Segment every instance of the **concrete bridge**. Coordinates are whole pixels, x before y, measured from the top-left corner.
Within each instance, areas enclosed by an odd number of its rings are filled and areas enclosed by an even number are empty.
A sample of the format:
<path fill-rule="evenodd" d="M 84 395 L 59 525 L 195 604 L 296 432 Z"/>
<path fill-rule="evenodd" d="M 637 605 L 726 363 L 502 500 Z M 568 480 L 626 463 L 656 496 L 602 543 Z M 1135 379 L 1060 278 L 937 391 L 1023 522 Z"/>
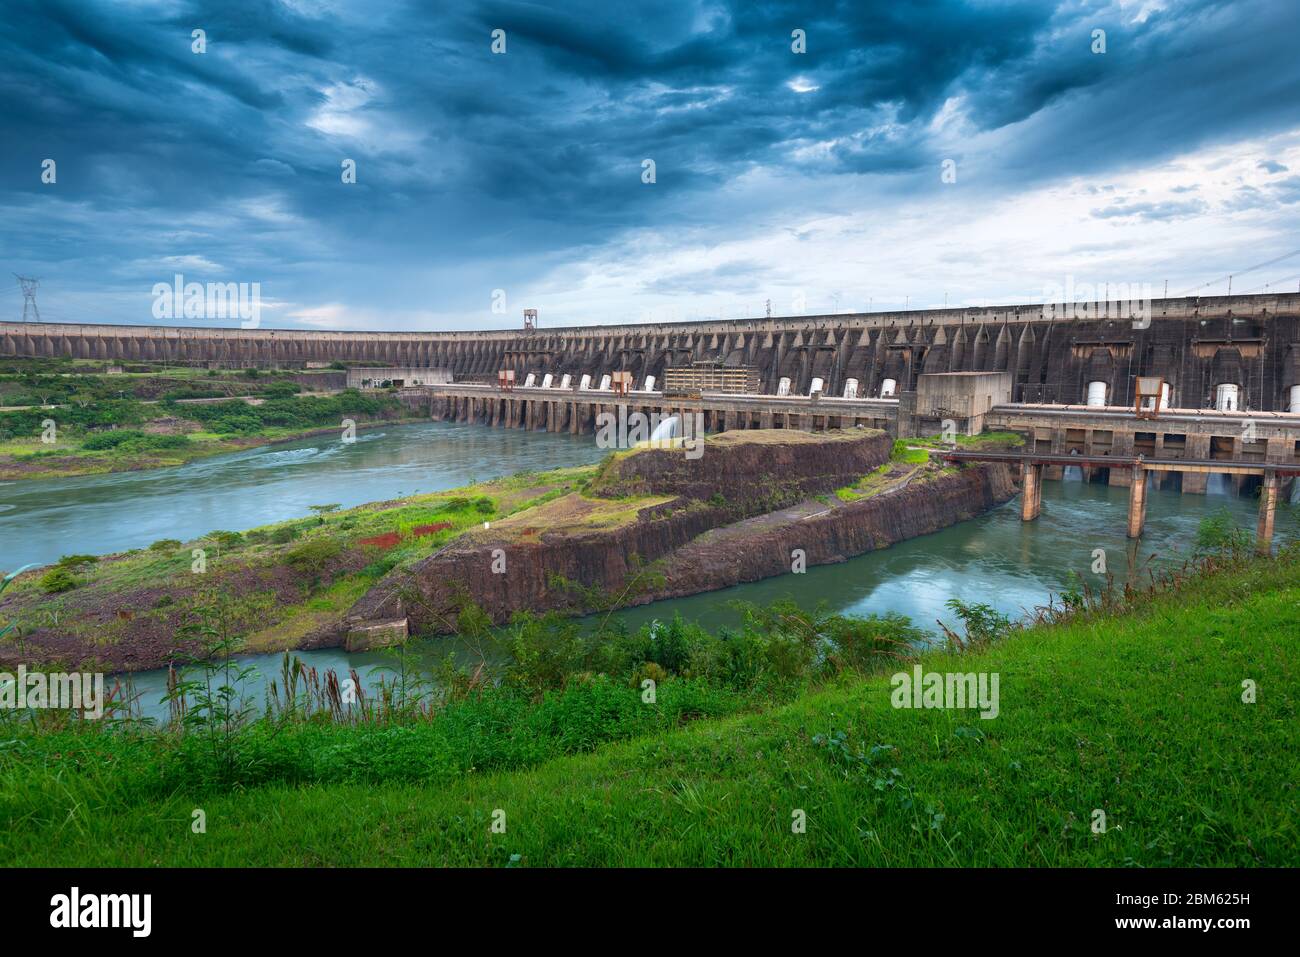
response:
<path fill-rule="evenodd" d="M 1278 496 L 1287 493 L 1300 470 L 1300 414 L 1164 409 L 1154 418 L 1139 417 L 1133 409 L 1005 403 L 993 406 L 984 418 L 985 427 L 1021 433 L 1027 439 L 1024 450 L 996 452 L 964 451 L 956 447 L 944 453 L 946 461 L 999 461 L 1019 467 L 1022 483 L 1022 519 L 1030 522 L 1040 515 L 1042 480 L 1062 477 L 1066 467 L 1080 467 L 1085 481 L 1103 478 L 1110 484 L 1129 487 L 1128 536 L 1139 539 L 1144 528 L 1148 485 L 1171 487 L 1173 480 L 1182 492 L 1204 494 L 1210 474 L 1228 476 L 1240 491 L 1257 482 L 1260 500 L 1257 540 L 1259 551 L 1271 550 Z M 697 397 L 671 397 L 652 390 L 622 394 L 609 390 L 575 390 L 533 387 L 504 390 L 496 386 L 457 383 L 402 390 L 406 402 L 427 406 L 431 418 L 460 420 L 490 426 L 588 433 L 596 431 L 600 414 L 612 414 L 615 421 L 626 421 L 634 412 L 647 416 L 698 415 L 706 431 L 757 428 L 794 428 L 806 430 L 863 427 L 884 429 L 897 437 L 908 416 L 900 413 L 906 399 L 850 399 L 813 396 L 702 394 Z M 909 421 L 926 422 L 924 415 Z"/>
<path fill-rule="evenodd" d="M 706 393 L 696 398 L 666 396 L 659 391 L 638 391 L 627 394 L 597 389 L 515 388 L 506 392 L 495 386 L 471 383 L 456 383 L 401 391 L 408 405 L 426 405 L 432 419 L 470 422 L 484 425 L 589 434 L 597 430 L 597 416 L 605 412 L 624 417 L 638 412 L 646 416 L 701 415 L 706 432 L 753 428 L 789 428 L 810 431 L 861 426 L 896 432 L 898 401 L 890 399 L 841 399 L 824 397 L 717 394 Z"/>
<path fill-rule="evenodd" d="M 1204 493 L 1210 473 L 1231 475 L 1238 491 L 1249 485 L 1245 477 L 1261 473 L 1253 471 L 1233 471 L 1228 464 L 1285 466 L 1300 463 L 1300 414 L 1269 412 L 1166 408 L 1154 418 L 1139 418 L 1131 408 L 1022 404 L 995 405 L 984 420 L 988 429 L 1014 431 L 1025 435 L 1028 450 L 1045 458 L 1046 478 L 1060 478 L 1065 465 L 1080 466 L 1085 480 L 1105 480 L 1109 485 L 1128 486 L 1131 480 L 1127 469 L 1110 467 L 1115 461 L 1140 456 L 1150 460 L 1212 463 L 1210 468 L 1158 470 L 1157 483 L 1189 493 Z M 1071 457 L 1054 463 L 1047 460 L 1051 455 Z"/>
<path fill-rule="evenodd" d="M 461 332 L 355 332 L 0 322 L 0 356 L 69 357 L 84 359 L 289 366 L 326 361 L 447 369 L 458 382 L 491 383 L 499 370 L 514 370 L 522 383 L 527 375 L 581 378 L 626 370 L 640 386 L 651 376 L 661 383 L 664 369 L 707 359 L 758 370 L 763 394 L 806 395 L 818 384 L 825 396 L 885 397 L 915 390 L 920 374 L 942 372 L 1007 372 L 1012 378 L 1011 399 L 1018 403 L 1132 405 L 1135 376 L 1163 376 L 1168 386 L 1165 405 L 1191 409 L 1222 408 L 1300 412 L 1300 294 L 1154 299 L 1147 318 L 1120 314 L 1116 303 L 1047 304 L 798 317 Z"/>

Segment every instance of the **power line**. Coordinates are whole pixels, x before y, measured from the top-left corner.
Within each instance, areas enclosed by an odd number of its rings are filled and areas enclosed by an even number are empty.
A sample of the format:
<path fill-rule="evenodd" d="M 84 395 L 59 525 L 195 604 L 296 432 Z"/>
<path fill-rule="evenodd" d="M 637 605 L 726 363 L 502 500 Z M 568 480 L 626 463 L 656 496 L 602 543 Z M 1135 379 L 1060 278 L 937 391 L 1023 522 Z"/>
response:
<path fill-rule="evenodd" d="M 1230 283 L 1233 277 L 1254 271 L 1288 259 L 1300 254 L 1300 249 L 1298 249 L 1263 263 L 1236 271 L 1193 288 L 1182 294 L 1186 296 L 1196 294 L 1201 290 L 1225 281 Z"/>
<path fill-rule="evenodd" d="M 1300 279 L 1300 273 L 1292 276 L 1281 279 L 1268 282 L 1247 291 L 1245 294 L 1253 293 L 1274 286 L 1279 286 L 1285 283 L 1295 282 Z"/>

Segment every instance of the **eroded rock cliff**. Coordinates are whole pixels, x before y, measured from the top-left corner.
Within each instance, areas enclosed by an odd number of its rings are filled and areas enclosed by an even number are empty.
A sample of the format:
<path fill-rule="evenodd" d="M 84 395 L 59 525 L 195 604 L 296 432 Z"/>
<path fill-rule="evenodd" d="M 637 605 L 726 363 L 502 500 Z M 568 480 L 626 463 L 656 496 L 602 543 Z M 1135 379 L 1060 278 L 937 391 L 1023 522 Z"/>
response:
<path fill-rule="evenodd" d="M 1015 495 L 1010 469 L 998 464 L 943 470 L 937 465 L 916 470 L 904 483 L 859 500 L 843 501 L 828 492 L 853 484 L 889 460 L 892 443 L 883 433 L 856 432 L 821 436 L 800 433 L 740 432 L 711 437 L 703 455 L 690 459 L 680 450 L 648 450 L 617 457 L 607 464 L 585 494 L 569 495 L 465 536 L 410 569 L 387 578 L 352 608 L 341 627 L 355 642 L 367 623 L 408 618 L 412 633 L 453 632 L 459 610 L 472 601 L 500 624 L 520 609 L 580 612 L 608 604 L 629 605 L 706 591 L 791 572 L 793 550 L 802 549 L 807 565 L 836 562 L 974 517 Z"/>

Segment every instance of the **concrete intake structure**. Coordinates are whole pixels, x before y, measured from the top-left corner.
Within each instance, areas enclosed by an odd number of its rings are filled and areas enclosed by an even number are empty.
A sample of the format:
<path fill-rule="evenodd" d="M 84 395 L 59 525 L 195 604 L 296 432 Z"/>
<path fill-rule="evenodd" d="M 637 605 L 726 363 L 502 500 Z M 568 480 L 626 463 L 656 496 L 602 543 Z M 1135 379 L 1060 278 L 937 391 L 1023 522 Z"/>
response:
<path fill-rule="evenodd" d="M 1300 394 L 1300 294 L 1160 299 L 1150 302 L 1149 318 L 1119 315 L 1115 303 L 1049 304 L 834 315 L 475 332 L 355 332 L 0 322 L 0 356 L 290 366 L 330 361 L 449 369 L 456 382 L 494 383 L 498 370 L 514 370 L 520 383 L 527 378 L 597 382 L 615 371 L 631 371 L 635 387 L 648 388 L 647 377 L 663 382 L 663 369 L 708 360 L 757 369 L 765 395 L 807 396 L 818 379 L 826 397 L 877 398 L 915 391 L 920 374 L 928 372 L 1005 372 L 1013 376 L 1011 402 L 1080 405 L 1132 406 L 1135 376 L 1163 376 L 1170 388 L 1168 406 L 1195 409 L 1231 404 L 1234 410 L 1292 411 Z"/>

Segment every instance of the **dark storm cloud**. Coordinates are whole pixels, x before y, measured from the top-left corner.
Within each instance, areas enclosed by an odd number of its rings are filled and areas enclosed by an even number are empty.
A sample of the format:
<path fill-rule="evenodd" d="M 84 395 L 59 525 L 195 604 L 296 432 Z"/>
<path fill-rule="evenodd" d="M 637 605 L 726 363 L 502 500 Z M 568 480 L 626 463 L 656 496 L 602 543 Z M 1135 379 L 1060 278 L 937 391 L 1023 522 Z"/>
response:
<path fill-rule="evenodd" d="M 1136 20 L 1134 10 L 1068 2 L 683 2 L 651 4 L 486 2 L 454 5 L 266 0 L 15 0 L 0 12 L 1 240 L 19 266 L 89 289 L 137 289 L 157 279 L 171 256 L 206 261 L 298 302 L 462 304 L 487 298 L 482 287 L 525 283 L 635 230 L 753 229 L 754 219 L 726 204 L 730 188 L 748 174 L 764 174 L 770 208 L 801 201 L 822 180 L 855 184 L 863 205 L 935 191 L 942 159 L 963 158 L 982 136 L 1006 135 L 976 179 L 988 199 L 1038 183 L 1148 164 L 1203 144 L 1295 128 L 1300 90 L 1291 3 L 1170 3 Z M 1194 202 L 1103 206 L 1098 218 L 1160 219 L 1198 212 Z M 746 261 L 743 278 L 716 266 L 688 279 L 722 288 L 764 270 Z M 56 188 L 39 183 L 40 162 L 50 156 L 60 164 Z M 488 46 L 492 29 L 506 30 L 508 54 L 495 57 Z M 356 159 L 358 183 L 340 184 L 340 161 Z M 190 52 L 194 28 L 207 31 L 208 53 Z M 641 184 L 643 159 L 657 164 L 654 188 Z M 807 54 L 790 52 L 795 28 L 807 33 Z M 1092 53 L 1092 30 L 1106 29 L 1106 53 Z"/>

